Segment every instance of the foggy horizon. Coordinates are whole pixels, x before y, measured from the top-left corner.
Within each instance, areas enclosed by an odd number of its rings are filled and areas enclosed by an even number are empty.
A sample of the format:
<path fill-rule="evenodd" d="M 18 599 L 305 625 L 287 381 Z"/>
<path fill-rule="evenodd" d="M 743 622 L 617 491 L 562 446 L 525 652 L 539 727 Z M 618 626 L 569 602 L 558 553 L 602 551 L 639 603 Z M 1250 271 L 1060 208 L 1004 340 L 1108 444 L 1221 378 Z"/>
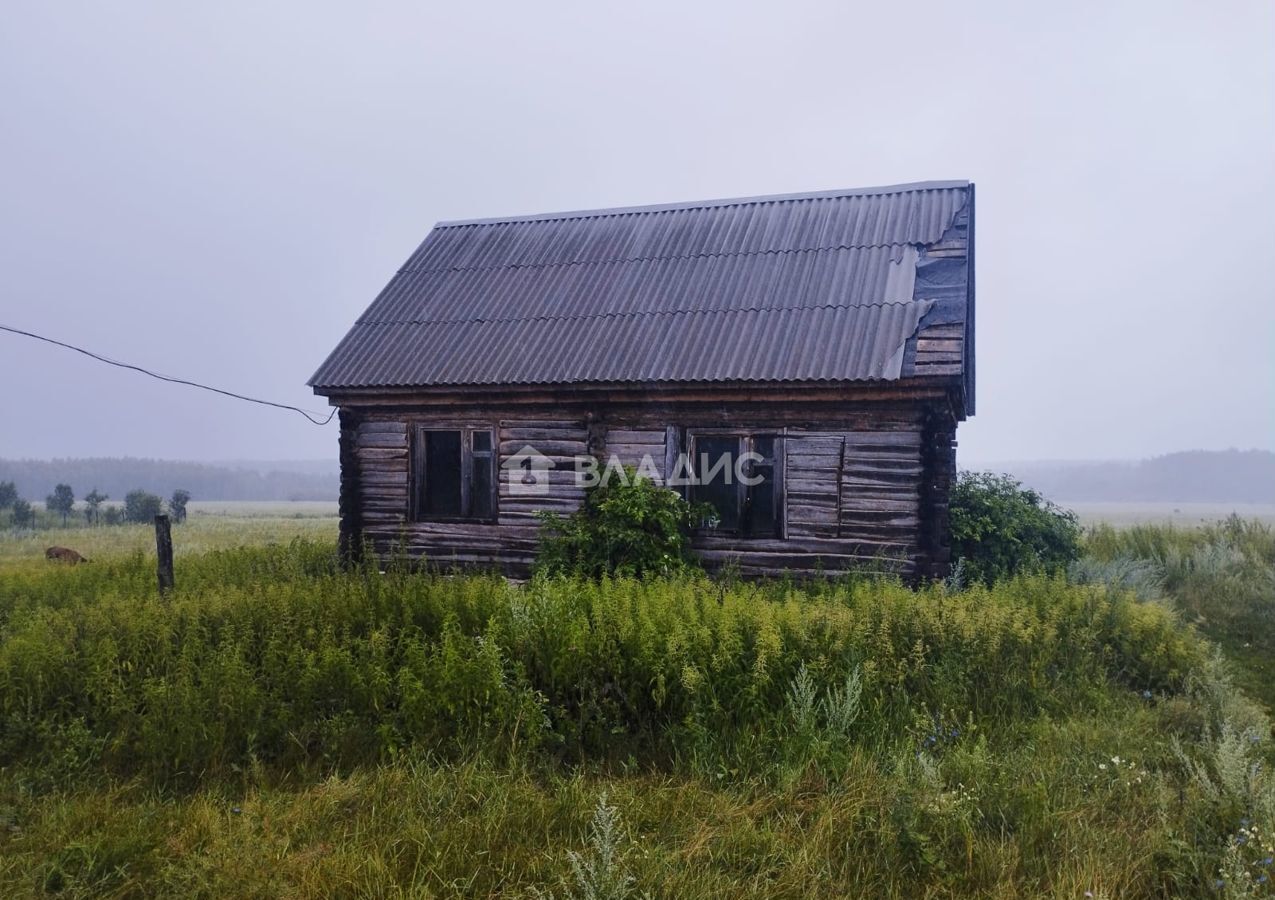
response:
<path fill-rule="evenodd" d="M 835 5 L 597 8 L 583 3 L 446 10 L 223 6 L 197 9 L 20 5 L 0 38 L 0 112 L 8 139 L 0 148 L 0 323 L 46 335 L 131 364 L 326 415 L 327 407 L 304 383 L 437 221 L 957 179 L 977 184 L 977 414 L 958 428 L 959 462 L 1135 460 L 1188 450 L 1275 449 L 1275 54 L 1275 6 L 1249 1 L 1218 10 L 1143 2 L 1117 8 L 925 5 L 901 22 L 889 10 Z M 202 461 L 337 460 L 336 427 L 111 368 L 62 349 L 0 332 L 0 458 L 132 457 Z"/>

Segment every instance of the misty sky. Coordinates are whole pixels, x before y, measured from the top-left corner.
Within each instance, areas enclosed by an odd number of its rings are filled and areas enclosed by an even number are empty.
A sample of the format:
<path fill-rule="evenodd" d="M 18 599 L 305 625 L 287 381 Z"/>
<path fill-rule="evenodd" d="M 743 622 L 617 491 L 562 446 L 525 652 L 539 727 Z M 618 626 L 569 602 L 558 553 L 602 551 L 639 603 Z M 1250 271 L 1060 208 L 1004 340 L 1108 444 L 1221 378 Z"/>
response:
<path fill-rule="evenodd" d="M 159 371 L 322 411 L 304 382 L 436 220 L 961 178 L 977 182 L 978 415 L 959 429 L 962 460 L 1137 457 L 1190 448 L 1275 448 L 1275 5 L 1266 0 L 1217 3 L 672 3 L 609 4 L 546 1 L 503 4 L 7 3 L 0 38 L 0 323 L 49 334 Z M 149 380 L 0 332 L 0 457 L 122 455 L 198 459 L 336 457 L 336 427 Z"/>

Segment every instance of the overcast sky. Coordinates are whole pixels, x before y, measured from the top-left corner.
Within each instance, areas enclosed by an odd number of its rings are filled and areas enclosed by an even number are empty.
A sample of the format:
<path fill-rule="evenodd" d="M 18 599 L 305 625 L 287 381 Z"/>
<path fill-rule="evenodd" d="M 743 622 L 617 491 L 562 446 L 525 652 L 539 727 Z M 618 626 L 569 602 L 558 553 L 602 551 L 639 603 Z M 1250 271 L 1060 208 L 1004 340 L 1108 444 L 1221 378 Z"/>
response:
<path fill-rule="evenodd" d="M 0 38 L 0 323 L 40 332 L 167 373 L 313 409 L 326 408 L 303 383 L 436 220 L 961 178 L 978 183 L 978 414 L 958 431 L 963 460 L 1138 457 L 1191 448 L 1275 448 L 1275 3 L 1025 3 L 523 3 L 504 4 L 7 3 Z M 293 413 L 263 409 L 107 368 L 62 350 L 0 333 L 0 457 L 118 455 L 196 458 L 336 458 L 336 427 L 315 428 Z"/>

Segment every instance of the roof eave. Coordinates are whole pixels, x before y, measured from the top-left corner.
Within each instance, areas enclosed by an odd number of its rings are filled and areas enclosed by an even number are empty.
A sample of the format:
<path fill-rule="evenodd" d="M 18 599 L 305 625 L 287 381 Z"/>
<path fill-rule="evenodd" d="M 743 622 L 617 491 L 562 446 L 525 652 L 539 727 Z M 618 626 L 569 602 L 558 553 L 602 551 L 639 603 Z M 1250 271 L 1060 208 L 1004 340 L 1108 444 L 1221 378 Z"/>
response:
<path fill-rule="evenodd" d="M 813 392 L 848 391 L 858 394 L 920 390 L 956 394 L 962 392 L 962 375 L 912 376 L 894 379 L 759 381 L 684 381 L 533 383 L 505 384 L 456 384 L 357 386 L 313 385 L 312 389 L 315 395 L 328 399 L 331 405 L 375 404 L 388 398 L 418 398 L 426 403 L 431 397 L 464 396 L 476 399 L 497 397 L 542 396 L 548 393 L 568 392 L 577 397 L 619 393 L 636 395 L 702 392 L 722 393 L 746 390 L 760 394 L 808 390 Z"/>

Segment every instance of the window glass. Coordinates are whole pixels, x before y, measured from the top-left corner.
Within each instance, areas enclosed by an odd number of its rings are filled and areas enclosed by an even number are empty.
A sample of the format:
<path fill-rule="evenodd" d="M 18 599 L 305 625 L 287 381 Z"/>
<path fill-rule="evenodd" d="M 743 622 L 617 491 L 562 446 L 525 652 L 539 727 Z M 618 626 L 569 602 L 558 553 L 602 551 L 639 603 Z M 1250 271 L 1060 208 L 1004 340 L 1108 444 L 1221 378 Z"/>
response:
<path fill-rule="evenodd" d="M 425 453 L 421 509 L 428 516 L 460 516 L 462 512 L 461 481 L 462 475 L 461 446 L 461 433 L 457 431 L 428 431 L 424 433 Z"/>
<path fill-rule="evenodd" d="M 717 528 L 724 532 L 759 538 L 778 537 L 782 535 L 783 508 L 780 470 L 782 450 L 781 438 L 774 434 L 744 435 L 709 434 L 692 435 L 692 463 L 697 483 L 692 488 L 692 499 L 710 504 L 718 515 Z"/>
<path fill-rule="evenodd" d="M 695 487 L 696 500 L 711 504 L 717 512 L 719 519 L 718 528 L 729 531 L 739 530 L 741 518 L 739 485 L 734 476 L 734 468 L 739 451 L 740 439 L 733 436 L 698 436 L 695 441 L 695 455 L 696 477 L 700 483 Z"/>

